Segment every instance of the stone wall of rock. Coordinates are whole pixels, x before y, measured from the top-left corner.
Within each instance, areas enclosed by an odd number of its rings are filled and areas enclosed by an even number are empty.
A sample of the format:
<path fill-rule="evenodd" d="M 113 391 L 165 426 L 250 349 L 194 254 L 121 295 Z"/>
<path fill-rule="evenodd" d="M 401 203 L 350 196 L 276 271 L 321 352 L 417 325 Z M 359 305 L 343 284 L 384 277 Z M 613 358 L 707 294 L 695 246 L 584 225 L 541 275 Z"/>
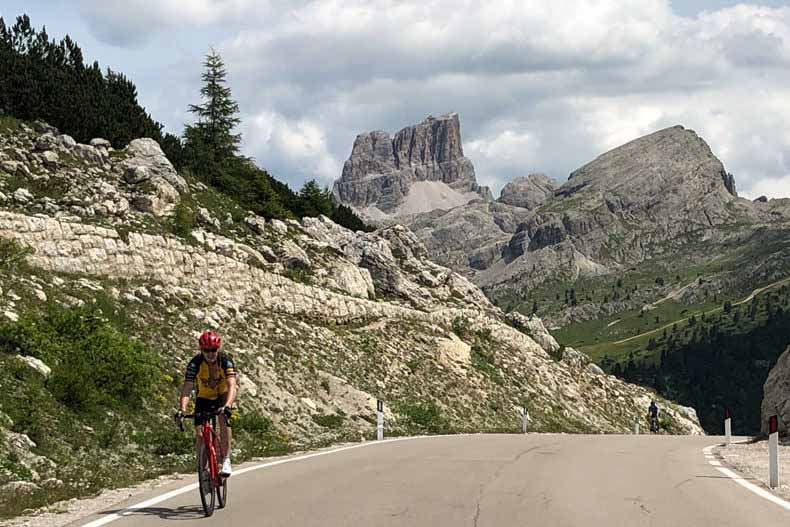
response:
<path fill-rule="evenodd" d="M 323 288 L 306 285 L 205 248 L 184 243 L 172 237 L 135 233 L 130 233 L 125 241 L 115 229 L 0 211 L 0 237 L 13 238 L 34 249 L 35 253 L 30 259 L 37 266 L 59 272 L 81 273 L 119 278 L 141 279 L 196 291 L 210 292 L 220 303 L 253 304 L 278 312 L 346 322 L 354 319 L 386 316 L 405 317 L 425 316 L 422 312 L 402 307 L 334 293 Z M 245 248 L 252 254 L 256 251 L 250 247 Z"/>

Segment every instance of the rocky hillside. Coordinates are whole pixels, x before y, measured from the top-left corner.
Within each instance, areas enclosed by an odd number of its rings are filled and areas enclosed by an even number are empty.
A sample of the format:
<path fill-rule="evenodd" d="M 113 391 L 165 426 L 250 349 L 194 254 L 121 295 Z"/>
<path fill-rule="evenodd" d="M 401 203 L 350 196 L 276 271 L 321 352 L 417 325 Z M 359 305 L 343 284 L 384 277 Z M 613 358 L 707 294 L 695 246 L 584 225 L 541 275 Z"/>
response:
<path fill-rule="evenodd" d="M 354 143 L 351 155 L 344 165 L 341 178 L 334 184 L 334 196 L 341 203 L 352 207 L 367 219 L 379 222 L 407 214 L 426 212 L 439 208 L 446 209 L 461 205 L 478 198 L 491 199 L 490 190 L 477 184 L 473 164 L 463 155 L 458 115 L 453 113 L 436 118 L 430 116 L 421 123 L 404 128 L 392 138 L 385 131 L 375 131 L 358 135 Z"/>
<path fill-rule="evenodd" d="M 120 151 L 99 138 L 84 146 L 42 123 L 30 125 L 6 118 L 0 122 L 0 379 L 0 509 L 4 514 L 191 465 L 190 438 L 174 432 L 170 419 L 184 365 L 195 352 L 195 338 L 204 328 L 217 328 L 240 370 L 239 416 L 235 434 L 237 459 L 374 436 L 376 398 L 385 400 L 388 433 L 518 430 L 520 406 L 529 407 L 534 431 L 627 432 L 654 395 L 605 374 L 583 354 L 557 344 L 538 318 L 500 311 L 465 277 L 431 261 L 423 243 L 407 228 L 395 225 L 373 233 L 351 232 L 323 217 L 284 222 L 252 216 L 226 197 L 176 173 L 154 141 L 137 139 Z M 667 430 L 679 433 L 700 433 L 695 411 L 664 401 Z"/>

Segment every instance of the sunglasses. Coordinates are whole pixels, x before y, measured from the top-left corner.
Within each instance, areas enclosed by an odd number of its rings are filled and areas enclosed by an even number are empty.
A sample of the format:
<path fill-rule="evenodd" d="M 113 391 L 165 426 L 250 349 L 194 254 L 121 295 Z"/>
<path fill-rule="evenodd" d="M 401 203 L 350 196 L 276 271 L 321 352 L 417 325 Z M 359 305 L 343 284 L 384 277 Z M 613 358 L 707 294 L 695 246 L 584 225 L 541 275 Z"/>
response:
<path fill-rule="evenodd" d="M 218 349 L 203 349 L 202 351 L 205 353 L 214 353 L 218 352 Z"/>

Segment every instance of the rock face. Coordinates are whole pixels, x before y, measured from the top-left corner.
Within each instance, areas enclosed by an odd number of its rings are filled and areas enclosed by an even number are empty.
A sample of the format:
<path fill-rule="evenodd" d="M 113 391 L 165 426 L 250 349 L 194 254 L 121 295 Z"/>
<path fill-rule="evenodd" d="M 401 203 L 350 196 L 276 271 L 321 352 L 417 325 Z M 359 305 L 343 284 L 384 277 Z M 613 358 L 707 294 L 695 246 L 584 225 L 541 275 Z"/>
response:
<path fill-rule="evenodd" d="M 430 116 L 420 124 L 402 129 L 392 139 L 386 132 L 376 131 L 358 135 L 354 143 L 351 155 L 344 165 L 342 176 L 334 185 L 334 196 L 340 202 L 359 210 L 366 216 L 379 214 L 396 215 L 407 213 L 427 212 L 436 208 L 450 208 L 480 197 L 491 200 L 490 190 L 477 184 L 472 162 L 463 155 L 458 114 L 453 113 L 436 118 Z"/>
<path fill-rule="evenodd" d="M 520 177 L 506 184 L 502 190 L 498 201 L 502 203 L 531 210 L 537 209 L 552 197 L 556 187 L 556 185 L 553 180 L 544 174 L 531 174 L 525 177 Z"/>
<path fill-rule="evenodd" d="M 778 415 L 779 429 L 780 436 L 785 437 L 790 436 L 790 401 L 787 396 L 790 391 L 790 346 L 779 357 L 776 364 L 769 373 L 763 388 L 763 400 L 761 406 L 761 433 L 768 434 L 768 418 L 773 415 Z"/>

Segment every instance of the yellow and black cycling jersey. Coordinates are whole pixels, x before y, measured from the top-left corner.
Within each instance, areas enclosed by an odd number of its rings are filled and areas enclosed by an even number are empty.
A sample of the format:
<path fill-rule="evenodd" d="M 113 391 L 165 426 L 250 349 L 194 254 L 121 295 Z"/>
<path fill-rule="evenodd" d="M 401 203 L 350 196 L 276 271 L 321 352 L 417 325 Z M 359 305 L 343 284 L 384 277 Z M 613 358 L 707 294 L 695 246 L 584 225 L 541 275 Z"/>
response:
<path fill-rule="evenodd" d="M 189 363 L 186 370 L 185 381 L 195 383 L 196 397 L 203 399 L 216 399 L 224 394 L 228 391 L 227 379 L 236 376 L 235 366 L 232 360 L 228 356 L 223 353 L 218 355 L 217 362 L 217 367 L 212 371 L 202 353 L 195 356 Z"/>

